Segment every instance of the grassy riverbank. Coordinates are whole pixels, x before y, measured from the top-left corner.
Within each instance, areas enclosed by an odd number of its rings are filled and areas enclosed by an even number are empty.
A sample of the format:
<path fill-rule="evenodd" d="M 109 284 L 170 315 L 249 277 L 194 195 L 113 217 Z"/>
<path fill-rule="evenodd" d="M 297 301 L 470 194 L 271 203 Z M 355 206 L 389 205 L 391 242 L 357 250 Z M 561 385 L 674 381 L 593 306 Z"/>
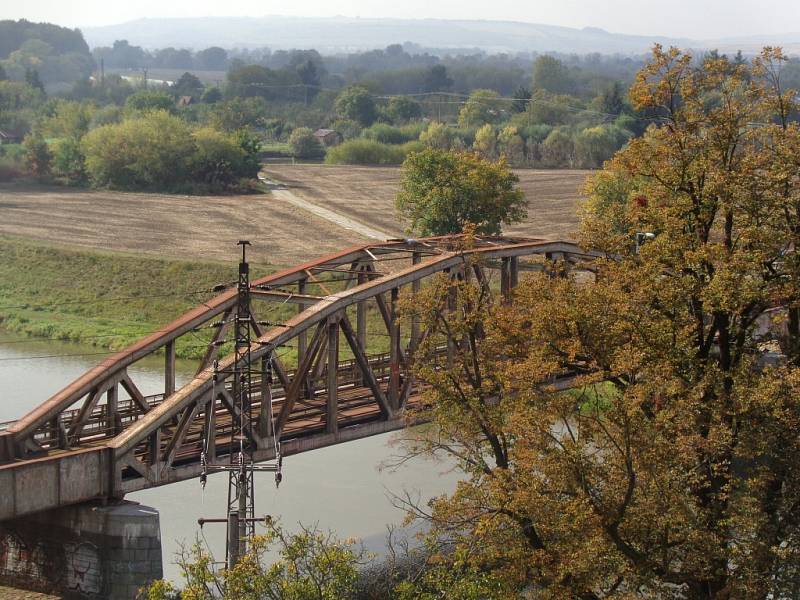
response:
<path fill-rule="evenodd" d="M 192 262 L 127 254 L 68 248 L 15 238 L 0 237 L 0 327 L 32 336 L 78 342 L 104 348 L 119 349 L 162 327 L 184 312 L 213 296 L 212 288 L 217 284 L 236 281 L 236 263 Z M 181 339 L 176 349 L 179 357 L 199 356 L 204 335 L 199 334 Z M 253 264 L 253 276 L 267 274 L 273 268 Z"/>

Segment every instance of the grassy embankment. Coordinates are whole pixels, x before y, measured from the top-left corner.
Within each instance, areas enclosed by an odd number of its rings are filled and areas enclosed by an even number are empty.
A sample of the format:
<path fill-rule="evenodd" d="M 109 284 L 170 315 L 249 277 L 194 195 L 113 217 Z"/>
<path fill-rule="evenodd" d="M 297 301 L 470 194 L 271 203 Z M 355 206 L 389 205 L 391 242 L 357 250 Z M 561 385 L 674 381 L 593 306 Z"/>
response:
<path fill-rule="evenodd" d="M 236 263 L 193 262 L 136 255 L 70 248 L 15 238 L 0 237 L 0 327 L 30 336 L 76 342 L 111 349 L 120 349 L 167 324 L 188 310 L 213 296 L 212 288 L 219 283 L 235 283 Z M 205 328 L 179 338 L 176 348 L 178 357 L 193 358 L 201 357 L 212 330 Z M 294 305 L 256 302 L 253 307 L 259 319 L 281 322 L 297 312 Z M 378 311 L 373 307 L 368 313 L 368 329 L 371 333 L 370 352 L 387 351 L 388 341 Z M 262 276 L 277 268 L 263 265 L 251 265 L 252 277 Z M 289 366 L 296 361 L 294 349 L 289 347 L 280 351 Z M 343 340 L 340 344 L 341 359 L 352 356 Z M 334 292 L 340 284 L 329 283 L 327 287 Z M 322 293 L 312 285 L 309 294 Z"/>
<path fill-rule="evenodd" d="M 192 262 L 67 248 L 19 239 L 0 237 L 0 324 L 6 329 L 29 335 L 78 342 L 111 349 L 119 349 L 168 323 L 179 315 L 214 295 L 210 290 L 217 284 L 235 281 L 236 264 Z M 179 356 L 190 357 L 201 355 L 200 345 L 206 336 L 202 332 L 194 336 L 184 336 L 175 348 Z M 254 276 L 263 275 L 272 269 L 253 265 Z"/>

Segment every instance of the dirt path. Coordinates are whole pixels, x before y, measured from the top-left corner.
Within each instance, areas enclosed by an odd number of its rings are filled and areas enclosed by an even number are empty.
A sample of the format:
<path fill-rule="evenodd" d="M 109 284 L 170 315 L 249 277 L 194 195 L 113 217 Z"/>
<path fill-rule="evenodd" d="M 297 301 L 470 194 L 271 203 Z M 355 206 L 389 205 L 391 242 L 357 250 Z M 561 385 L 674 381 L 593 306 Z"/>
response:
<path fill-rule="evenodd" d="M 383 241 L 393 237 L 390 233 L 373 228 L 348 217 L 340 213 L 335 212 L 301 198 L 297 196 L 290 191 L 285 189 L 273 189 L 271 194 L 274 199 L 281 200 L 308 211 L 315 215 L 343 228 L 353 231 L 363 236 Z"/>

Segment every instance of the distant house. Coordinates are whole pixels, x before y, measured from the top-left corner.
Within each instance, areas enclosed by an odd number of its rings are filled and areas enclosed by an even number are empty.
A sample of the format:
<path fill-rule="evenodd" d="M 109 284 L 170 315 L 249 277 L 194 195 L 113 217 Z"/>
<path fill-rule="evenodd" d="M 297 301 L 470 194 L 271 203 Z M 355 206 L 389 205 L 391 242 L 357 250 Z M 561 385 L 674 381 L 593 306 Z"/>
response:
<path fill-rule="evenodd" d="M 319 129 L 312 134 L 317 138 L 322 145 L 326 147 L 335 146 L 343 141 L 341 134 L 334 130 L 330 129 Z"/>
<path fill-rule="evenodd" d="M 24 137 L 24 134 L 18 131 L 7 129 L 0 129 L 0 144 L 14 144 L 21 143 Z"/>
<path fill-rule="evenodd" d="M 190 95 L 186 95 L 180 97 L 177 102 L 177 107 L 180 108 L 189 106 L 197 102 L 194 97 Z"/>

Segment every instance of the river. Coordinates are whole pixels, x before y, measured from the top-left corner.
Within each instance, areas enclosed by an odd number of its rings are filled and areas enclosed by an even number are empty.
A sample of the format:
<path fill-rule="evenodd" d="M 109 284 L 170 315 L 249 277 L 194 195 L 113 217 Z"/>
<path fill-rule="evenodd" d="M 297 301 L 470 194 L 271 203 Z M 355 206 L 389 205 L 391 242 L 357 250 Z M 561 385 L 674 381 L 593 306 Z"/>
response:
<path fill-rule="evenodd" d="M 284 461 L 284 481 L 277 491 L 270 473 L 256 474 L 256 514 L 277 517 L 290 531 L 300 523 L 334 531 L 342 538 L 360 538 L 368 550 L 380 554 L 385 546 L 386 525 L 401 523 L 404 513 L 391 504 L 391 497 L 408 491 L 423 500 L 453 490 L 457 477 L 446 465 L 422 459 L 411 460 L 398 470 L 380 468 L 399 451 L 392 441 L 396 434 L 385 434 L 288 457 Z M 103 350 L 69 343 L 22 338 L 0 330 L 0 422 L 18 418 L 104 358 Z M 210 477 L 204 492 L 196 479 L 130 494 L 127 498 L 156 508 L 160 514 L 165 577 L 179 582 L 179 572 L 173 558 L 181 546 L 200 539 L 220 561 L 224 558 L 224 525 L 208 523 L 201 532 L 197 524 L 198 517 L 223 517 L 226 511 L 227 475 L 218 474 Z M 157 393 L 162 383 L 163 358 L 143 362 L 129 371 L 144 394 Z M 192 373 L 192 365 L 178 361 L 177 385 L 187 382 Z"/>

